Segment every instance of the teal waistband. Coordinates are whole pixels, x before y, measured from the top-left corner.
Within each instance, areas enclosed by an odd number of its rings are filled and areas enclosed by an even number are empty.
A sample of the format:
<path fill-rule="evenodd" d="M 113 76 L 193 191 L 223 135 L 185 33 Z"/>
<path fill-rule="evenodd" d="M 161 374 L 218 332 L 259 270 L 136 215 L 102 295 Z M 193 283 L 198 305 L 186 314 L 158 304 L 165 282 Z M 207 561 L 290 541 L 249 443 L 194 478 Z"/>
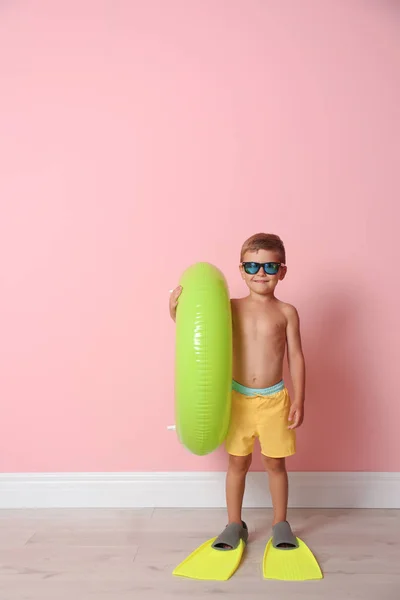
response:
<path fill-rule="evenodd" d="M 247 387 L 240 384 L 234 380 L 232 382 L 232 389 L 244 395 L 249 396 L 268 396 L 283 390 L 285 386 L 283 379 L 281 381 L 273 386 L 266 388 L 260 389 Z"/>

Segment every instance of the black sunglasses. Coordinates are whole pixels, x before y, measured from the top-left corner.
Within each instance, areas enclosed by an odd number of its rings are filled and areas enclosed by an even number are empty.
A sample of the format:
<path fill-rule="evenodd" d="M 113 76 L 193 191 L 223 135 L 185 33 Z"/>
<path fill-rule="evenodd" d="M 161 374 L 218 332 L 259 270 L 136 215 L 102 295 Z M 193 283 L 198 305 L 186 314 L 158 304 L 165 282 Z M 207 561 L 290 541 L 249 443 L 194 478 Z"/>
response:
<path fill-rule="evenodd" d="M 253 262 L 242 262 L 243 267 L 246 273 L 253 275 L 259 272 L 260 268 L 263 267 L 265 273 L 271 275 L 277 274 L 281 266 L 286 266 L 282 263 L 272 262 L 261 263 Z"/>

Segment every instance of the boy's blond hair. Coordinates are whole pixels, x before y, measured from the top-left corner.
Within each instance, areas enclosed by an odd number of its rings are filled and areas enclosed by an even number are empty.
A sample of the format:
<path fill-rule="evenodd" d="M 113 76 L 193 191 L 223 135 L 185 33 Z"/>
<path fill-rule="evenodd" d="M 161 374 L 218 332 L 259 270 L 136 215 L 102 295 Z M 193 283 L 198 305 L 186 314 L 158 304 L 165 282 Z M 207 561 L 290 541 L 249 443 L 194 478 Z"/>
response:
<path fill-rule="evenodd" d="M 280 261 L 285 264 L 286 262 L 286 257 L 285 248 L 283 243 L 279 236 L 275 234 L 257 233 L 252 236 L 245 241 L 241 249 L 240 260 L 242 263 L 244 255 L 248 251 L 270 250 L 277 252 Z"/>

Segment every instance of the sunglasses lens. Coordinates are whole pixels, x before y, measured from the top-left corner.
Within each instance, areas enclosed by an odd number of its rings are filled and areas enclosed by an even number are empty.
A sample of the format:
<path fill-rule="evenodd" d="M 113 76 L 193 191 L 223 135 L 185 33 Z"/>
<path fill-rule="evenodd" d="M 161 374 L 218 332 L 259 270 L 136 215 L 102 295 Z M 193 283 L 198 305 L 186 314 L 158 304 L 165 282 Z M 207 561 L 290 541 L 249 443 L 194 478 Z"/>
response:
<path fill-rule="evenodd" d="M 266 263 L 265 266 L 265 272 L 268 274 L 272 275 L 276 274 L 279 270 L 279 263 Z"/>
<path fill-rule="evenodd" d="M 244 269 L 247 274 L 253 274 L 253 275 L 257 273 L 260 267 L 261 266 L 257 263 L 251 262 L 247 262 L 245 263 L 244 264 Z"/>

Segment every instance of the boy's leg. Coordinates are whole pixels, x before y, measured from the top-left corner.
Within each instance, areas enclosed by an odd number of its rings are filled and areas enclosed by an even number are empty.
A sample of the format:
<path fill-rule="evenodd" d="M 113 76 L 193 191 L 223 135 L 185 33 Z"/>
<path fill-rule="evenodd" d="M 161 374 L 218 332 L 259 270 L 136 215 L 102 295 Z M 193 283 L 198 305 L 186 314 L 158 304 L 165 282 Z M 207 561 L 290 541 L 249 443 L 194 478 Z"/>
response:
<path fill-rule="evenodd" d="M 294 430 L 289 430 L 287 426 L 291 403 L 288 391 L 286 387 L 282 390 L 266 397 L 260 406 L 260 414 L 258 426 L 263 462 L 269 477 L 269 485 L 273 507 L 273 525 L 287 520 L 288 492 L 288 477 L 286 469 L 286 457 L 292 456 L 296 450 L 296 435 Z"/>
<path fill-rule="evenodd" d="M 271 458 L 263 455 L 263 462 L 269 478 L 269 485 L 273 508 L 273 525 L 279 522 L 287 520 L 288 490 L 288 478 L 286 469 L 285 458 Z"/>
<path fill-rule="evenodd" d="M 229 463 L 226 481 L 226 497 L 229 523 L 242 523 L 241 512 L 242 514 L 242 506 L 245 487 L 245 481 L 247 473 L 251 464 L 252 456 L 251 454 L 244 456 L 239 456 L 229 455 Z"/>

